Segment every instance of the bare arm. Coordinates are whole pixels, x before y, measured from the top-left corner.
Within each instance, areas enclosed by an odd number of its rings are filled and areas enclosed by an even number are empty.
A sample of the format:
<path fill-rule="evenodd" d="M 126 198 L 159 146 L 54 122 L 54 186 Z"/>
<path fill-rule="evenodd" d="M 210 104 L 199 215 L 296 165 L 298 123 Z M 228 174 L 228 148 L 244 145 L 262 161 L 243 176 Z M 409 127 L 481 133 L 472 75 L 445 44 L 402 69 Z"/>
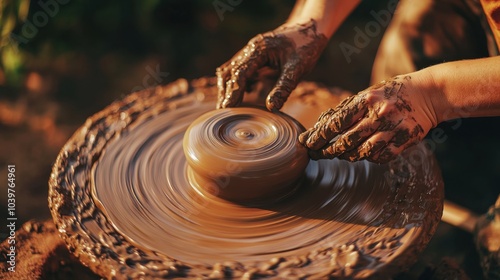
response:
<path fill-rule="evenodd" d="M 469 117 L 500 116 L 500 56 L 494 57 L 471 60 L 465 60 L 441 64 L 424 69 L 433 79 L 437 89 L 436 95 L 432 97 L 433 105 L 435 107 L 437 123 L 456 118 Z"/>
<path fill-rule="evenodd" d="M 278 77 L 276 84 L 267 97 L 266 105 L 269 110 L 279 110 L 283 105 L 302 77 L 312 69 L 325 47 L 328 40 L 353 9 L 359 4 L 361 0 L 299 0 L 287 21 L 275 30 L 258 35 L 251 39 L 246 46 L 216 70 L 218 81 L 218 98 L 217 107 L 222 108 L 238 106 L 242 102 L 244 93 L 249 84 L 258 79 L 259 70 L 267 67 L 275 71 Z"/>
<path fill-rule="evenodd" d="M 398 76 L 375 85 L 345 100 L 338 106 L 323 113 L 314 127 L 301 134 L 298 140 L 309 148 L 311 157 L 315 159 L 338 157 L 352 161 L 364 159 L 381 163 L 387 162 L 393 159 L 404 150 L 422 140 L 431 128 L 443 121 L 463 117 L 500 116 L 500 57 L 488 58 L 445 63 L 426 68 L 416 72 Z"/>
<path fill-rule="evenodd" d="M 287 22 L 288 23 L 301 23 L 309 21 L 310 19 L 314 19 L 318 24 L 317 28 L 319 32 L 323 34 L 328 38 L 330 38 L 340 26 L 351 12 L 360 4 L 361 0 L 298 0 Z"/>

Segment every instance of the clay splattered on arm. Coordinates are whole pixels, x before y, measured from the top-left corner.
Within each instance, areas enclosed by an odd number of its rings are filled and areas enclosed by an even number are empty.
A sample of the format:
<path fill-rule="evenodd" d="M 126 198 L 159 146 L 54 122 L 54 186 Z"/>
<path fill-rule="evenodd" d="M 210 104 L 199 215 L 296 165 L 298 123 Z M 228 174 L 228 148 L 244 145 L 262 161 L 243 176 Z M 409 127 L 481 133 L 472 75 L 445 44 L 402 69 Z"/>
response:
<path fill-rule="evenodd" d="M 269 94 L 266 101 L 266 105 L 269 110 L 279 110 L 287 99 L 291 92 L 295 88 L 302 77 L 313 68 L 326 45 L 328 40 L 326 36 L 318 32 L 316 26 L 316 21 L 312 19 L 302 24 L 286 24 L 273 31 L 258 35 L 249 41 L 247 45 L 228 61 L 216 69 L 218 92 L 217 108 L 222 108 L 238 106 L 242 102 L 244 93 L 248 85 L 257 79 L 258 70 L 267 67 L 279 73 L 279 77 L 274 88 Z"/>
<path fill-rule="evenodd" d="M 419 142 L 436 123 L 425 106 L 425 94 L 421 94 L 412 84 L 412 78 L 409 74 L 405 76 L 398 76 L 386 81 L 381 82 L 345 100 L 334 109 L 329 109 L 320 116 L 316 125 L 299 136 L 299 141 L 310 149 L 309 153 L 312 159 L 338 158 L 354 161 L 365 159 L 375 162 L 384 163 L 393 159 L 405 149 Z"/>

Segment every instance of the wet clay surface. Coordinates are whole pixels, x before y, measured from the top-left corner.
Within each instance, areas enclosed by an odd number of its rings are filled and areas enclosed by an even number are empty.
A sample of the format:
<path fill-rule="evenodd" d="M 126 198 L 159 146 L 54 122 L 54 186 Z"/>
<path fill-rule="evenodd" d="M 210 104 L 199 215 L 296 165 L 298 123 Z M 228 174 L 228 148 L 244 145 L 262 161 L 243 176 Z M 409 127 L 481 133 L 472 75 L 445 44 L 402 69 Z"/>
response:
<path fill-rule="evenodd" d="M 252 207 L 226 201 L 207 192 L 197 192 L 188 178 L 187 163 L 182 150 L 182 140 L 189 123 L 215 107 L 217 96 L 214 79 L 200 79 L 190 83 L 180 80 L 169 85 L 137 93 L 116 102 L 92 117 L 78 130 L 63 148 L 54 166 L 50 180 L 49 203 L 53 217 L 62 237 L 77 257 L 99 275 L 120 278 L 145 276 L 150 277 L 268 277 L 272 278 L 299 277 L 322 278 L 330 276 L 352 278 L 381 278 L 396 273 L 414 262 L 434 232 L 442 212 L 443 188 L 439 170 L 433 157 L 420 144 L 405 152 L 401 158 L 386 165 L 377 165 L 363 161 L 352 163 L 336 159 L 309 162 L 303 181 L 295 193 L 283 201 L 266 206 Z M 328 94 L 326 90 L 307 83 L 300 85 L 283 110 L 307 127 L 311 126 L 324 107 L 339 103 L 339 96 Z"/>
<path fill-rule="evenodd" d="M 306 148 L 297 141 L 299 134 L 305 130 L 297 121 L 283 113 L 271 113 L 264 108 L 240 107 L 215 110 L 211 110 L 191 123 L 184 135 L 183 148 L 189 166 L 188 175 L 190 183 L 200 190 L 232 201 L 256 204 L 262 204 L 267 201 L 271 203 L 290 195 L 297 187 L 309 160 Z"/>

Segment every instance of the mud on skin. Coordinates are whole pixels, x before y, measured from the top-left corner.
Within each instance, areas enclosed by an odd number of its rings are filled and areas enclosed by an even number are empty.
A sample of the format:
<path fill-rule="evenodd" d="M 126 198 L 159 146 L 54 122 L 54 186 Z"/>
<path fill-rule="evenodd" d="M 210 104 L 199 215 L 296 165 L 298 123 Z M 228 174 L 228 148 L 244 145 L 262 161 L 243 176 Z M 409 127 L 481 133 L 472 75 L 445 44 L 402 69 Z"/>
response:
<path fill-rule="evenodd" d="M 316 29 L 316 22 L 312 19 L 304 24 L 284 25 L 270 32 L 258 35 L 250 40 L 248 44 L 228 61 L 216 69 L 218 93 L 217 109 L 238 106 L 242 101 L 245 90 L 257 79 L 258 71 L 264 68 L 269 68 L 278 73 L 279 77 L 274 88 L 269 94 L 266 100 L 266 107 L 272 111 L 281 109 L 286 100 L 301 78 L 312 69 L 326 45 L 328 40 L 323 34 L 319 34 Z"/>
<path fill-rule="evenodd" d="M 379 163 L 385 163 L 393 159 L 405 149 L 421 141 L 427 132 L 417 120 L 422 117 L 420 112 L 416 112 L 412 105 L 411 99 L 407 90 L 407 83 L 412 80 L 410 75 L 405 76 L 398 76 L 386 81 L 381 82 L 346 99 L 334 109 L 330 109 L 321 114 L 315 126 L 300 135 L 299 140 L 302 144 L 309 148 L 309 153 L 312 159 L 333 158 L 337 157 L 351 161 L 356 161 L 364 159 Z"/>

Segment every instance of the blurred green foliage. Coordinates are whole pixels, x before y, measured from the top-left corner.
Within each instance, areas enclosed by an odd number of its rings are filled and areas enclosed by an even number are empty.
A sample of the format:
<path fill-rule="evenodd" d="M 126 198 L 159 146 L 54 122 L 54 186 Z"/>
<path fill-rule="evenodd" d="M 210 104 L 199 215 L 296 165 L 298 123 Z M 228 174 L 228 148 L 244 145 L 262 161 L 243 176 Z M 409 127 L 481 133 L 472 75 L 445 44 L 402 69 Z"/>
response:
<path fill-rule="evenodd" d="M 0 82 L 0 91 L 8 91 L 12 97 L 14 89 L 21 87 L 29 71 L 40 71 L 57 75 L 61 85 L 72 83 L 76 79 L 94 79 L 95 77 L 86 73 L 100 73 L 94 83 L 106 82 L 124 93 L 140 83 L 134 80 L 132 86 L 117 80 L 130 80 L 130 75 L 135 75 L 139 81 L 145 73 L 144 66 L 140 66 L 142 73 L 131 73 L 140 62 L 159 63 L 162 70 L 172 73 L 171 80 L 180 77 L 196 77 L 202 75 L 213 75 L 215 68 L 229 58 L 255 34 L 275 28 L 285 20 L 293 5 L 294 0 L 242 1 L 230 11 L 226 11 L 223 20 L 219 17 L 212 1 L 178 0 L 145 0 L 141 1 L 125 0 L 91 1 L 59 0 L 0 0 L 2 37 L 0 44 L 0 66 L 4 76 L 4 83 Z M 76 69 L 67 66 L 78 62 L 80 69 Z M 105 77 L 105 81 L 99 81 L 100 77 Z M 122 85 L 126 90 L 115 86 Z M 61 89 L 56 87 L 55 92 Z"/>
<path fill-rule="evenodd" d="M 0 44 L 0 66 L 3 70 L 7 81 L 11 81 L 15 84 L 19 84 L 21 76 L 21 69 L 23 65 L 23 54 L 19 50 L 17 42 L 11 38 L 11 33 L 17 25 L 26 20 L 28 13 L 30 2 L 29 0 L 2 0 L 0 3 L 0 27 L 1 31 Z"/>

